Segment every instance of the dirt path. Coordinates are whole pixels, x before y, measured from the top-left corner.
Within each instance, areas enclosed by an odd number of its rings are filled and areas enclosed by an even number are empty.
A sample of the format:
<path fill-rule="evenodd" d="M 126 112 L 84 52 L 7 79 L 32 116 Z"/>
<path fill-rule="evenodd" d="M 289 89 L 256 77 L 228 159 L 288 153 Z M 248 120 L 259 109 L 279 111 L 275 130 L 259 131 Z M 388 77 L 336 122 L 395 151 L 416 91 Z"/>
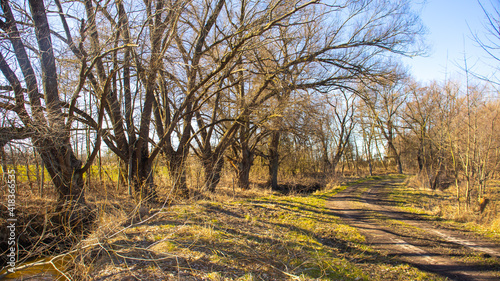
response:
<path fill-rule="evenodd" d="M 403 180 L 384 180 L 370 181 L 351 186 L 330 199 L 327 206 L 350 225 L 358 228 L 361 233 L 366 236 L 367 243 L 374 248 L 388 255 L 406 262 L 424 270 L 434 272 L 453 280 L 500 280 L 500 246 L 488 241 L 471 238 L 458 231 L 445 228 L 422 218 L 418 215 L 408 213 L 394 207 L 387 197 L 390 188 Z"/>

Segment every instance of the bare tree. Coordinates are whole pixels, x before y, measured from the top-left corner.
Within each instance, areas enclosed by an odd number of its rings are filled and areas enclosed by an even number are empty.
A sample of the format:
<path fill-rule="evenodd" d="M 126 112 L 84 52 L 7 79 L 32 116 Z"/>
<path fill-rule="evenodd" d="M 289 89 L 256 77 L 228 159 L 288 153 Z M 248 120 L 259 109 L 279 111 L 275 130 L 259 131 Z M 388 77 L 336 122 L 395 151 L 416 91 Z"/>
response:
<path fill-rule="evenodd" d="M 376 127 L 376 122 L 372 116 L 372 112 L 370 108 L 362 100 L 357 103 L 356 111 L 357 111 L 355 118 L 359 128 L 361 132 L 363 148 L 363 153 L 368 164 L 369 172 L 370 176 L 372 176 L 374 171 L 375 158 L 374 155 L 374 150 L 377 146 L 378 137 Z"/>
<path fill-rule="evenodd" d="M 344 90 L 340 90 L 340 94 L 332 100 L 327 100 L 327 102 L 330 106 L 333 113 L 334 122 L 332 122 L 336 128 L 333 129 L 334 133 L 333 137 L 334 139 L 334 152 L 331 163 L 332 172 L 335 173 L 337 165 L 338 164 L 351 140 L 351 134 L 352 134 L 356 123 L 354 118 L 355 110 L 354 106 L 356 105 L 355 101 L 356 97 L 353 93 L 349 93 Z"/>
<path fill-rule="evenodd" d="M 152 164 L 157 154 L 151 155 L 149 150 L 151 129 L 151 121 L 157 86 L 157 78 L 163 66 L 162 59 L 173 38 L 173 31 L 179 18 L 183 1 L 168 3 L 164 1 L 148 2 L 143 6 L 117 1 L 104 6 L 99 2 L 90 1 L 84 1 L 83 7 L 77 6 L 76 11 L 86 10 L 87 20 L 81 23 L 79 47 L 71 39 L 68 28 L 65 29 L 68 38 L 66 42 L 75 56 L 85 65 L 90 61 L 92 67 L 85 72 L 84 81 L 88 81 L 92 93 L 99 97 L 105 97 L 106 101 L 104 109 L 109 121 L 102 130 L 103 139 L 108 147 L 121 159 L 122 174 L 127 176 L 130 194 L 140 201 L 156 198 L 152 172 Z M 62 6 L 58 3 L 58 9 L 65 26 L 69 26 Z M 89 122 L 88 125 L 98 130 L 97 122 Z M 134 15 L 134 22 L 130 23 L 128 15 Z M 131 7 L 138 10 L 127 11 L 125 7 Z M 140 43 L 142 50 L 136 50 L 139 45 L 135 43 Z M 77 95 L 76 95 L 72 101 L 76 104 Z"/>
<path fill-rule="evenodd" d="M 404 126 L 410 131 L 403 135 L 407 146 L 409 147 L 405 149 L 416 161 L 419 175 L 427 178 L 430 188 L 435 189 L 440 185 L 440 181 L 443 180 L 442 175 L 446 171 L 445 166 L 446 157 L 444 152 L 439 148 L 442 142 L 442 138 L 436 131 L 439 115 L 439 105 L 443 103 L 444 96 L 441 92 L 440 88 L 435 82 L 425 88 L 414 82 L 409 81 L 407 86 L 409 95 L 406 103 L 402 111 L 403 112 Z"/>
<path fill-rule="evenodd" d="M 407 92 L 403 83 L 388 81 L 387 84 L 376 85 L 365 92 L 364 100 L 372 112 L 375 123 L 387 142 L 388 154 L 389 157 L 394 159 L 399 173 L 403 173 L 401 157 L 400 152 L 397 148 L 395 143 L 398 131 L 401 125 L 400 122 L 401 111 L 407 99 Z"/>
<path fill-rule="evenodd" d="M 210 54 L 209 65 L 218 65 L 215 69 L 198 70 L 199 80 L 193 85 L 197 92 L 192 91 L 192 99 L 187 101 L 192 104 L 194 108 L 201 107 L 206 100 L 206 94 L 212 92 L 212 96 L 215 100 L 211 109 L 210 118 L 203 118 L 203 112 L 185 114 L 189 118 L 195 114 L 200 136 L 192 136 L 197 140 L 198 154 L 202 159 L 205 169 L 205 175 L 208 189 L 213 190 L 218 181 L 224 153 L 233 142 L 236 134 L 249 119 L 250 115 L 272 97 L 277 95 L 278 91 L 270 89 L 272 82 L 284 70 L 280 67 L 268 68 L 264 72 L 260 67 L 251 66 L 251 63 L 257 64 L 262 61 L 262 44 L 272 44 L 275 40 L 273 33 L 293 24 L 302 25 L 296 15 L 316 3 L 316 1 L 304 2 L 300 1 L 294 2 L 277 1 L 266 3 L 263 7 L 257 3 L 242 1 L 238 15 L 225 11 L 223 19 L 231 21 L 232 24 L 228 26 L 219 21 L 214 36 L 205 38 L 215 42 L 206 49 L 202 50 L 204 54 Z M 214 129 L 209 127 L 222 120 L 217 120 L 219 101 L 223 90 L 232 91 L 239 109 L 230 113 L 226 121 L 232 121 L 221 127 L 224 131 L 220 134 L 220 138 L 215 146 L 211 145 Z M 245 86 L 247 76 L 257 82 L 256 87 Z M 182 56 L 186 64 L 190 61 L 188 55 L 191 51 L 184 51 L 186 54 Z M 176 42 L 179 49 L 190 50 L 187 48 L 180 48 L 184 41 L 179 38 Z M 171 148 L 165 155 L 172 155 Z M 175 168 L 184 167 L 182 163 Z M 183 131 L 190 135 L 192 131 Z M 184 121 L 185 125 L 191 123 Z M 194 48 L 194 44 L 189 47 Z"/>
<path fill-rule="evenodd" d="M 280 93 L 281 102 L 293 91 L 312 89 L 317 89 L 331 92 L 336 89 L 344 89 L 354 91 L 351 83 L 357 81 L 374 81 L 384 76 L 389 77 L 393 76 L 390 67 L 381 67 L 383 57 L 378 55 L 384 52 L 391 52 L 399 54 L 404 54 L 411 49 L 404 50 L 400 47 L 412 44 L 421 30 L 416 18 L 410 13 L 408 3 L 404 1 L 399 1 L 392 3 L 373 1 L 358 3 L 347 1 L 344 6 L 340 5 L 330 10 L 328 16 L 338 16 L 336 20 L 321 27 L 308 27 L 310 32 L 307 40 L 321 43 L 312 48 L 300 49 L 308 44 L 297 43 L 284 33 L 283 39 L 278 40 L 279 45 L 278 52 L 273 52 L 270 61 L 277 65 L 282 64 L 284 71 L 280 76 L 280 83 L 272 84 Z M 270 184 L 274 187 L 278 184 L 276 179 L 279 161 L 279 148 L 280 130 L 275 130 L 269 138 Z M 309 61 L 305 69 L 303 61 Z M 311 33 L 320 36 L 319 40 Z M 297 55 L 301 59 L 294 59 Z M 340 16 L 343 12 L 346 17 Z"/>
<path fill-rule="evenodd" d="M 41 157 L 44 165 L 50 175 L 59 195 L 60 208 L 70 211 L 75 207 L 85 203 L 85 199 L 83 187 L 83 175 L 94 158 L 90 157 L 85 165 L 74 154 L 70 141 L 70 130 L 72 123 L 72 118 L 66 118 L 67 114 L 62 108 L 70 105 L 61 101 L 60 96 L 54 47 L 51 37 L 51 31 L 44 1 L 29 1 L 30 18 L 17 11 L 23 11 L 23 7 L 8 1 L 0 1 L 3 13 L 0 27 L 3 32 L 3 49 L 0 55 L 0 68 L 6 80 L 10 86 L 6 88 L 12 93 L 14 97 L 6 96 L 2 97 L 8 102 L 2 102 L 2 107 L 15 113 L 25 127 L 11 130 L 21 131 L 28 137 Z M 28 39 L 22 39 L 34 37 L 36 46 L 30 44 Z M 23 79 L 19 78 L 17 66 L 22 74 Z M 17 21 L 15 13 L 24 19 Z M 41 71 L 41 75 L 36 75 L 36 70 Z M 25 102 L 25 92 L 29 100 Z M 22 29 L 17 28 L 21 25 Z"/>
<path fill-rule="evenodd" d="M 497 5 L 490 2 L 492 7 L 488 8 L 479 0 L 477 1 L 481 7 L 486 18 L 484 26 L 486 33 L 484 36 L 477 34 L 472 34 L 474 39 L 490 57 L 497 61 L 500 61 L 500 57 L 498 51 L 500 48 L 500 11 Z M 495 77 L 483 77 L 480 75 L 475 74 L 476 76 L 480 76 L 481 79 L 492 82 L 498 85 L 498 79 Z M 495 2 L 498 4 L 498 1 L 492 1 Z M 465 71 L 469 71 L 468 69 Z"/>

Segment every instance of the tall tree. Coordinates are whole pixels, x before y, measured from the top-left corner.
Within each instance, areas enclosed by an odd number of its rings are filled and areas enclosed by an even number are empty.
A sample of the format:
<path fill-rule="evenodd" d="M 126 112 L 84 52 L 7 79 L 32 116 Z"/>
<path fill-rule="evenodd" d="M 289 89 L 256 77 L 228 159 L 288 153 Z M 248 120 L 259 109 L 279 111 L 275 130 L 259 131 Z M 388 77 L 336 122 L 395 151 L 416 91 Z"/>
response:
<path fill-rule="evenodd" d="M 394 159 L 397 167 L 398 173 L 403 174 L 401 156 L 401 152 L 397 147 L 395 142 L 398 135 L 398 131 L 401 127 L 401 118 L 402 108 L 406 101 L 407 97 L 407 92 L 404 84 L 396 80 L 397 82 L 389 81 L 385 84 L 376 85 L 365 92 L 363 98 L 372 112 L 372 117 L 385 140 L 387 144 L 388 152 L 388 156 Z"/>
<path fill-rule="evenodd" d="M 81 214 L 74 209 L 85 205 L 83 175 L 89 168 L 99 147 L 97 139 L 94 151 L 84 164 L 76 156 L 71 145 L 71 130 L 74 119 L 71 114 L 76 111 L 83 116 L 86 115 L 61 99 L 60 85 L 53 41 L 51 37 L 52 32 L 47 15 L 46 5 L 43 1 L 30 1 L 23 11 L 29 11 L 30 17 L 23 17 L 24 22 L 16 19 L 16 13 L 12 8 L 13 4 L 19 12 L 19 3 L 14 4 L 6 0 L 1 0 L 1 7 L 3 12 L 0 27 L 4 33 L 5 43 L 9 43 L 9 48 L 4 48 L 0 54 L 0 69 L 9 85 L 6 89 L 12 93 L 14 97 L 2 96 L 8 101 L 0 103 L 2 107 L 15 113 L 24 127 L 15 129 L 23 133 L 25 137 L 29 137 L 50 176 L 59 196 L 59 208 L 72 215 Z M 105 103 L 105 99 L 100 99 L 100 117 L 102 117 L 102 109 Z M 32 45 L 28 43 L 30 39 L 34 39 L 37 45 Z M 81 84 L 75 91 L 76 96 L 81 89 Z M 79 77 L 85 76 L 82 67 Z M 28 101 L 24 100 L 27 92 Z M 99 122 L 94 122 L 97 128 Z M 41 72 L 38 76 L 36 69 Z M 22 25 L 22 29 L 17 28 Z"/>
<path fill-rule="evenodd" d="M 334 135 L 335 151 L 331 163 L 332 172 L 335 173 L 336 167 L 347 148 L 351 140 L 351 135 L 356 124 L 354 118 L 356 97 L 353 93 L 349 93 L 344 90 L 340 90 L 341 93 L 332 100 L 327 100 L 327 102 L 330 106 L 333 113 L 334 122 L 333 123 L 336 127 Z"/>
<path fill-rule="evenodd" d="M 404 135 L 406 145 L 410 146 L 407 149 L 416 151 L 412 155 L 416 161 L 418 169 L 418 173 L 422 176 L 427 177 L 430 188 L 437 188 L 441 174 L 445 171 L 444 166 L 445 156 L 437 144 L 443 142 L 439 135 L 435 132 L 439 115 L 439 105 L 443 103 L 444 96 L 442 95 L 440 87 L 436 83 L 423 87 L 412 81 L 409 81 L 407 86 L 409 95 L 408 100 L 402 110 L 403 115 L 404 125 L 410 132 Z"/>

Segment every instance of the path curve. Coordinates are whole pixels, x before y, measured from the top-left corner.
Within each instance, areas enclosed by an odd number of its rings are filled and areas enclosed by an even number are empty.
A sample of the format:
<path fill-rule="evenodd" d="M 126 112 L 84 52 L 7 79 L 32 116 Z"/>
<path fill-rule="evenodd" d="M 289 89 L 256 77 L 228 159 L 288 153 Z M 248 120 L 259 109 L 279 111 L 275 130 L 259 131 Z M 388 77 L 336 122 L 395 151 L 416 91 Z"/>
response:
<path fill-rule="evenodd" d="M 402 182 L 402 179 L 390 179 L 369 181 L 351 186 L 328 200 L 327 207 L 340 217 L 348 224 L 358 229 L 366 238 L 369 245 L 378 250 L 397 259 L 402 260 L 424 270 L 436 273 L 454 280 L 500 280 L 500 264 L 496 264 L 500 259 L 500 245 L 487 241 L 468 237 L 458 231 L 438 226 L 423 219 L 418 215 L 405 212 L 392 206 L 390 202 L 386 199 L 389 189 Z M 484 259 L 491 259 L 493 263 L 482 264 L 462 261 L 469 256 L 477 256 L 479 252 Z"/>

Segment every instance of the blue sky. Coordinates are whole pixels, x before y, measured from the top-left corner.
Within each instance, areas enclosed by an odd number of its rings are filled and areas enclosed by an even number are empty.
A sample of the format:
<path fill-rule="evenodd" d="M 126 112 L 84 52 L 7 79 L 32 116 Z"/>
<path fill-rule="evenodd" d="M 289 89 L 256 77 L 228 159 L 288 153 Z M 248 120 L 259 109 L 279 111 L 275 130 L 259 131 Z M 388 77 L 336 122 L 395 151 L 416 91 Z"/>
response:
<path fill-rule="evenodd" d="M 486 30 L 485 25 L 486 19 L 484 13 L 477 0 L 426 0 L 423 6 L 416 6 L 417 10 L 421 9 L 421 18 L 428 31 L 426 43 L 430 46 L 427 57 L 405 58 L 404 61 L 409 67 L 412 74 L 417 80 L 425 83 L 434 80 L 439 81 L 443 81 L 447 78 L 459 78 L 463 75 L 464 63 L 464 52 L 465 52 L 469 69 L 484 76 L 491 76 L 494 72 L 491 66 L 495 64 L 472 38 L 472 34 L 476 33 L 480 36 L 486 36 Z M 491 10 L 491 5 L 490 0 L 481 0 L 486 9 Z"/>

